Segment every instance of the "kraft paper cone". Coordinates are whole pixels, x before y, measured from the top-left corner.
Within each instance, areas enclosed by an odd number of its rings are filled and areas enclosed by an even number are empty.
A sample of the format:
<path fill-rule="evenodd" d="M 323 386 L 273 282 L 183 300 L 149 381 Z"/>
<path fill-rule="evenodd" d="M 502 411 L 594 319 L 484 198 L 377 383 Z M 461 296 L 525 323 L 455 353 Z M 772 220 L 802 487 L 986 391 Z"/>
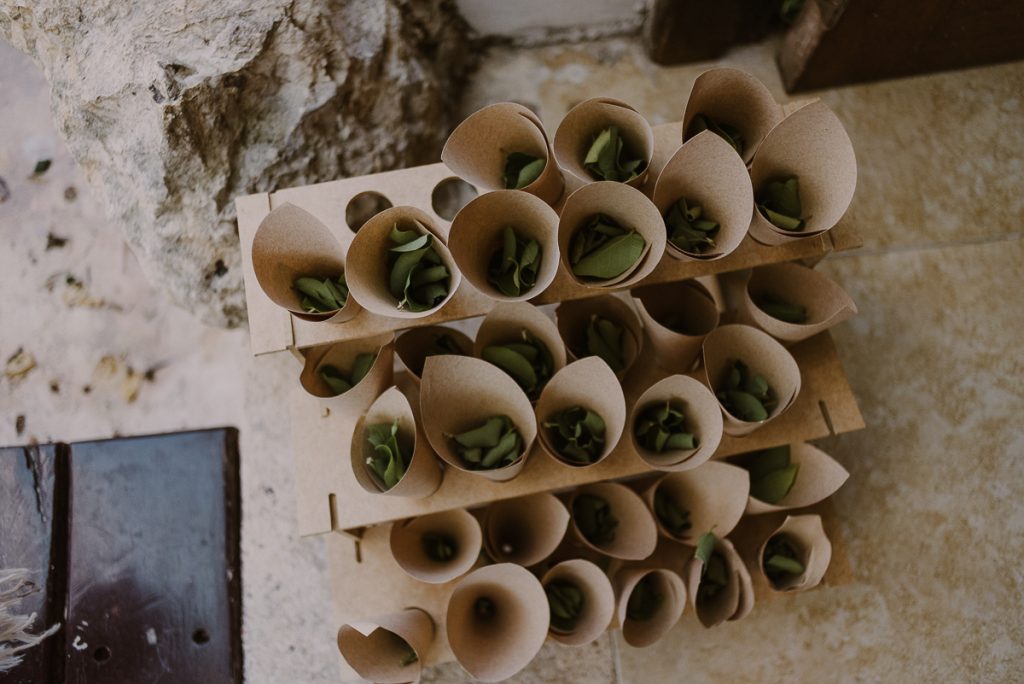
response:
<path fill-rule="evenodd" d="M 578 528 L 574 518 L 570 526 L 574 537 L 586 547 L 607 556 L 623 560 L 642 560 L 650 556 L 656 548 L 658 533 L 653 516 L 640 496 L 630 488 L 618 483 L 607 482 L 585 485 L 578 488 L 570 495 L 568 506 L 571 516 L 573 511 L 573 503 L 579 495 L 586 494 L 604 499 L 610 505 L 612 516 L 618 520 L 614 538 L 609 544 L 597 545 L 587 540 Z"/>
<path fill-rule="evenodd" d="M 542 392 L 536 406 L 536 415 L 540 443 L 546 452 L 560 462 L 572 467 L 587 467 L 595 464 L 607 457 L 619 442 L 626 423 L 626 406 L 621 385 L 609 366 L 598 357 L 588 357 L 571 363 L 554 375 Z M 604 447 L 594 463 L 586 464 L 575 463 L 561 456 L 555 447 L 549 429 L 544 426 L 544 422 L 554 420 L 561 411 L 578 406 L 593 411 L 601 417 L 605 424 Z"/>
<path fill-rule="evenodd" d="M 430 351 L 436 348 L 437 339 L 443 335 L 447 335 L 466 356 L 471 355 L 473 350 L 472 340 L 462 332 L 453 328 L 438 325 L 412 328 L 402 332 L 395 342 L 395 352 L 406 368 L 409 375 L 417 385 L 419 384 L 424 362 Z"/>
<path fill-rule="evenodd" d="M 554 280 L 559 264 L 558 229 L 558 214 L 549 206 L 535 196 L 514 190 L 497 190 L 476 197 L 460 210 L 453 220 L 449 235 L 449 242 L 452 255 L 460 270 L 473 287 L 489 297 L 501 301 L 524 301 L 542 293 Z M 534 287 L 519 296 L 507 296 L 487 280 L 493 255 L 502 251 L 504 228 L 510 225 L 522 238 L 535 240 L 541 245 L 541 261 Z"/>
<path fill-rule="evenodd" d="M 627 287 L 638 282 L 651 273 L 660 261 L 665 251 L 666 231 L 662 217 L 652 202 L 641 192 L 625 184 L 608 181 L 596 181 L 578 189 L 567 198 L 561 213 L 558 229 L 558 241 L 562 266 L 570 277 L 583 286 L 592 288 Z M 646 241 L 645 249 L 633 268 L 614 278 L 602 281 L 582 280 L 573 274 L 569 258 L 571 241 L 578 231 L 596 214 L 603 214 L 612 219 L 620 226 L 638 232 Z"/>
<path fill-rule="evenodd" d="M 687 102 L 682 122 L 683 140 L 687 140 L 693 118 L 698 114 L 704 114 L 718 123 L 730 125 L 739 130 L 744 140 L 743 162 L 749 162 L 766 136 L 783 118 L 782 108 L 777 104 L 768 89 L 755 77 L 743 71 L 730 68 L 715 68 L 702 73 L 695 81 Z"/>
<path fill-rule="evenodd" d="M 668 474 L 658 479 L 642 495 L 653 513 L 655 496 L 658 491 L 665 492 L 681 509 L 689 512 L 690 529 L 678 536 L 668 531 L 654 515 L 659 531 L 665 538 L 695 546 L 703 534 L 713 530 L 716 535 L 727 536 L 735 527 L 744 513 L 749 495 L 749 474 L 743 469 L 726 463 L 711 461 L 693 470 Z"/>
<path fill-rule="evenodd" d="M 335 279 L 344 272 L 347 277 L 345 250 L 324 224 L 308 212 L 290 203 L 286 203 L 267 214 L 253 237 L 252 260 L 254 272 L 262 290 L 276 304 L 286 309 L 299 318 L 307 321 L 341 323 L 354 317 L 361 308 L 351 293 L 343 307 L 334 313 L 311 314 L 304 311 L 301 304 L 302 296 L 293 287 L 295 280 L 304 276 Z"/>
<path fill-rule="evenodd" d="M 533 495 L 491 503 L 485 511 L 482 523 L 484 534 L 484 548 L 493 560 L 500 563 L 508 562 L 527 567 L 535 565 L 549 557 L 559 545 L 565 534 L 570 516 L 564 505 L 551 493 L 541 493 Z"/>
<path fill-rule="evenodd" d="M 537 340 L 546 346 L 551 355 L 553 363 L 552 377 L 567 364 L 567 353 L 558 328 L 548 315 L 535 306 L 526 302 L 510 302 L 496 304 L 483 319 L 477 332 L 473 347 L 473 355 L 481 359 L 484 348 L 494 345 L 503 345 L 515 342 L 521 342 L 523 330 L 527 331 Z"/>
<path fill-rule="evenodd" d="M 590 356 L 587 351 L 587 328 L 591 319 L 595 315 L 611 321 L 624 328 L 622 343 L 624 362 L 624 369 L 615 374 L 620 380 L 627 374 L 641 353 L 644 337 L 640 320 L 632 307 L 623 300 L 613 295 L 601 296 L 562 302 L 555 310 L 557 329 L 568 353 L 569 359 L 573 361 Z"/>
<path fill-rule="evenodd" d="M 806 225 L 802 231 L 785 231 L 768 222 L 755 207 L 750 228 L 750 235 L 760 243 L 775 245 L 820 234 L 836 225 L 845 213 L 853 197 L 857 179 L 857 165 L 854 150 L 848 135 L 838 118 L 822 101 L 814 101 L 796 111 L 772 129 L 755 155 L 751 167 L 751 178 L 756 202 L 761 190 L 767 182 L 798 176 L 802 216 L 806 218 Z"/>
<path fill-rule="evenodd" d="M 643 324 L 647 340 L 658 364 L 668 370 L 681 373 L 690 370 L 697 361 L 705 336 L 718 326 L 720 315 L 714 299 L 704 286 L 697 281 L 691 280 L 644 286 L 632 289 L 631 294 L 638 315 Z M 661 323 L 671 316 L 679 317 L 689 330 L 689 334 L 674 330 Z"/>
<path fill-rule="evenodd" d="M 479 680 L 491 682 L 507 679 L 526 666 L 542 647 L 548 631 L 550 616 L 546 595 L 538 579 L 524 568 L 510 563 L 501 563 L 474 570 L 459 582 L 448 602 L 446 624 L 449 643 L 457 662 L 471 675 Z M 475 610 L 478 599 L 488 599 L 493 606 L 493 612 L 489 618 L 481 618 Z"/>
<path fill-rule="evenodd" d="M 531 403 L 522 390 L 512 378 L 496 367 L 480 359 L 447 355 L 430 357 L 425 361 L 420 394 L 420 403 L 424 429 L 431 445 L 444 461 L 453 467 L 495 481 L 506 481 L 512 479 L 522 471 L 536 436 L 536 424 Z M 523 442 L 522 456 L 514 463 L 502 468 L 486 470 L 472 470 L 465 467 L 454 447 L 454 440 L 447 435 L 459 434 L 482 424 L 487 418 L 506 414 L 516 427 Z"/>
<path fill-rule="evenodd" d="M 377 397 L 393 384 L 394 333 L 390 332 L 367 338 L 337 343 L 314 348 L 307 353 L 300 379 L 303 388 L 310 394 L 318 398 L 322 407 L 332 413 L 340 413 L 354 417 L 364 413 Z M 344 374 L 350 373 L 356 357 L 363 353 L 377 353 L 376 357 L 367 375 L 348 391 L 336 396 L 320 375 L 320 370 L 325 366 L 334 366 Z"/>
<path fill-rule="evenodd" d="M 740 305 L 741 315 L 772 336 L 787 343 L 794 343 L 815 335 L 857 314 L 857 307 L 847 293 L 834 281 L 819 271 L 794 263 L 783 263 L 764 266 L 754 269 L 741 298 Z M 756 301 L 767 293 L 791 303 L 805 306 L 807 314 L 807 322 L 800 324 L 789 323 L 770 316 L 757 306 Z"/>
<path fill-rule="evenodd" d="M 691 603 L 699 620 L 704 627 L 709 628 L 727 621 L 734 621 L 748 615 L 753 606 L 754 600 L 752 584 L 749 573 L 738 553 L 729 540 L 716 537 L 715 550 L 721 553 L 725 561 L 729 584 L 714 597 L 705 601 L 698 601 L 698 591 L 704 563 L 695 557 L 690 561 L 687 571 L 687 587 Z"/>
<path fill-rule="evenodd" d="M 432 584 L 444 584 L 468 572 L 477 561 L 482 547 L 482 532 L 477 519 L 463 508 L 426 515 L 394 523 L 390 533 L 390 549 L 398 565 L 405 573 L 417 580 Z M 439 535 L 451 540 L 455 548 L 455 554 L 450 560 L 443 562 L 436 561 L 424 551 L 424 536 Z"/>
<path fill-rule="evenodd" d="M 731 414 L 720 404 L 724 419 L 724 430 L 726 434 L 736 436 L 746 435 L 782 414 L 795 400 L 799 392 L 801 383 L 800 371 L 794 359 L 788 350 L 767 334 L 755 328 L 744 325 L 733 324 L 718 327 L 704 339 L 703 352 L 705 376 L 709 387 L 716 393 L 726 370 L 733 361 L 740 360 L 746 364 L 751 373 L 763 376 L 777 397 L 777 404 L 764 421 L 756 422 L 742 421 Z"/>
<path fill-rule="evenodd" d="M 558 631 L 553 628 L 549 629 L 549 636 L 554 640 L 566 645 L 578 646 L 590 643 L 602 635 L 611 623 L 615 609 L 615 595 L 610 581 L 605 573 L 594 563 L 581 559 L 571 559 L 559 563 L 546 572 L 542 579 L 542 587 L 557 581 L 568 581 L 578 587 L 583 595 L 583 603 L 573 631 L 569 633 Z"/>
<path fill-rule="evenodd" d="M 455 174 L 483 191 L 505 189 L 504 176 L 507 156 L 515 151 L 547 159 L 543 173 L 523 190 L 550 204 L 555 203 L 563 192 L 563 179 L 542 124 L 534 113 L 520 104 L 506 102 L 486 106 L 468 117 L 453 131 L 442 150 L 441 159 Z"/>
<path fill-rule="evenodd" d="M 653 468 L 664 471 L 688 471 L 706 463 L 719 447 L 723 432 L 723 418 L 718 401 L 703 383 L 684 375 L 672 375 L 657 382 L 643 392 L 632 407 L 628 423 L 632 447 L 643 461 Z M 635 433 L 637 423 L 644 411 L 653 405 L 663 404 L 667 401 L 682 404 L 687 426 L 698 439 L 697 449 L 687 450 L 670 450 L 659 453 L 645 449 L 638 443 Z"/>
<path fill-rule="evenodd" d="M 828 568 L 832 553 L 832 545 L 825 532 L 819 515 L 786 516 L 784 523 L 771 534 L 760 547 L 757 558 L 760 570 L 765 577 L 767 583 L 772 590 L 783 592 L 795 592 L 808 590 L 819 584 Z M 773 582 L 767 575 L 764 565 L 764 554 L 768 541 L 777 536 L 783 536 L 789 541 L 798 553 L 798 559 L 805 567 L 804 573 L 798 576 L 787 576 L 779 583 Z"/>
<path fill-rule="evenodd" d="M 393 386 L 378 397 L 358 422 L 355 428 L 350 452 L 352 469 L 358 483 L 367 492 L 406 497 L 419 498 L 428 496 L 439 488 L 442 478 L 442 470 L 426 438 L 416 420 L 412 407 L 407 398 L 398 388 Z M 383 490 L 371 473 L 366 463 L 375 451 L 365 434 L 369 425 L 381 423 L 392 424 L 396 419 L 399 426 L 398 443 L 405 453 L 412 452 L 406 471 L 400 480 L 388 490 Z"/>
<path fill-rule="evenodd" d="M 748 499 L 746 514 L 761 514 L 806 507 L 819 502 L 836 492 L 849 477 L 848 471 L 830 456 L 812 445 L 804 443 L 797 443 L 790 446 L 791 463 L 799 464 L 799 468 L 791 489 L 777 504 L 769 504 L 752 497 Z"/>
<path fill-rule="evenodd" d="M 450 301 L 461 283 L 461 275 L 443 239 L 443 234 L 433 223 L 432 219 L 420 209 L 409 206 L 397 206 L 382 211 L 364 223 L 353 239 L 348 251 L 348 284 L 353 294 L 364 308 L 378 315 L 404 319 L 421 318 L 433 314 Z M 387 262 L 389 250 L 393 246 L 388 236 L 395 225 L 404 230 L 415 229 L 422 233 L 428 232 L 434 236 L 433 247 L 450 273 L 448 296 L 437 306 L 421 312 L 414 312 L 398 308 L 398 300 L 391 295 L 388 284 L 390 272 Z"/>
<path fill-rule="evenodd" d="M 423 666 L 421 656 L 426 653 L 435 635 L 434 624 L 428 613 L 418 608 L 408 608 L 403 611 L 343 625 L 338 632 L 337 644 L 343 658 L 361 678 L 380 684 L 402 684 L 419 680 Z M 409 646 L 417 655 L 416 660 L 403 666 L 403 660 L 408 656 Z"/>
<path fill-rule="evenodd" d="M 659 175 L 653 194 L 653 202 L 663 218 L 672 205 L 684 197 L 690 206 L 700 206 L 703 211 L 702 217 L 719 222 L 719 230 L 714 239 L 716 246 L 704 253 L 686 252 L 669 242 L 665 245 L 667 253 L 676 259 L 713 260 L 721 258 L 732 252 L 741 244 L 747 233 L 753 208 L 753 189 L 745 164 L 726 141 L 711 131 L 705 131 L 686 142 L 675 152 Z"/>
<path fill-rule="evenodd" d="M 576 105 L 563 118 L 554 136 L 554 153 L 560 167 L 585 183 L 600 181 L 585 168 L 584 163 L 589 148 L 601 131 L 613 125 L 617 126 L 624 143 L 624 149 L 631 153 L 631 158 L 639 157 L 645 160 L 644 170 L 627 184 L 631 186 L 641 186 L 646 178 L 654 150 L 654 136 L 650 125 L 645 118 L 627 103 L 611 98 L 592 98 Z"/>
<path fill-rule="evenodd" d="M 685 584 L 677 574 L 667 569 L 657 568 L 624 568 L 616 574 L 615 579 L 617 601 L 616 616 L 621 627 L 624 640 L 631 646 L 639 648 L 653 644 L 666 634 L 679 620 L 686 606 L 687 592 Z M 646 620 L 636 620 L 628 617 L 627 612 L 629 597 L 639 582 L 647 576 L 653 576 L 657 591 L 662 597 L 661 603 L 653 616 Z"/>

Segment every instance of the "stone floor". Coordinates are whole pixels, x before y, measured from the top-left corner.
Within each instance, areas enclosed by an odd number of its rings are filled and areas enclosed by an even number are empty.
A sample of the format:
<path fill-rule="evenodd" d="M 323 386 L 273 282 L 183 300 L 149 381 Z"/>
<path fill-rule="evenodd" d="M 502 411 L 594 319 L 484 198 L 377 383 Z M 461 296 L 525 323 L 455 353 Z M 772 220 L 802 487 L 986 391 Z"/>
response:
<path fill-rule="evenodd" d="M 821 92 L 844 121 L 857 148 L 860 184 L 850 213 L 865 238 L 865 250 L 831 259 L 821 267 L 844 283 L 860 306 L 861 316 L 834 331 L 869 428 L 821 444 L 851 470 L 852 478 L 836 497 L 857 580 L 849 586 L 804 594 L 760 608 L 744 621 L 705 631 L 688 615 L 662 642 L 635 651 L 611 636 L 581 650 L 550 646 L 514 682 L 532 682 L 819 681 L 1024 681 L 1024 576 L 1017 567 L 1024 552 L 1024 389 L 1024 355 L 1018 339 L 1023 326 L 1024 247 L 1021 236 L 1024 129 L 1024 65 L 1015 64 Z M 0 42 L 0 173 L 11 193 L 0 209 L 0 359 L 12 358 L 0 383 L 0 443 L 84 438 L 232 424 L 242 433 L 244 620 L 247 676 L 251 682 L 338 681 L 321 542 L 294 537 L 294 496 L 284 410 L 278 401 L 297 369 L 288 356 L 250 358 L 245 332 L 209 330 L 165 302 L 148 284 L 113 227 L 105 222 L 49 121 L 43 81 L 28 61 Z M 534 106 L 552 129 L 568 105 L 604 93 L 631 101 L 656 124 L 679 117 L 692 81 L 706 65 L 665 69 L 647 63 L 635 40 L 491 52 L 466 96 L 467 112 L 486 102 L 511 98 Z M 769 44 L 738 49 L 723 62 L 749 69 L 784 99 Z M 426 681 L 469 681 L 457 666 L 429 670 Z M 53 158 L 52 167 L 40 178 L 28 178 L 41 158 Z"/>

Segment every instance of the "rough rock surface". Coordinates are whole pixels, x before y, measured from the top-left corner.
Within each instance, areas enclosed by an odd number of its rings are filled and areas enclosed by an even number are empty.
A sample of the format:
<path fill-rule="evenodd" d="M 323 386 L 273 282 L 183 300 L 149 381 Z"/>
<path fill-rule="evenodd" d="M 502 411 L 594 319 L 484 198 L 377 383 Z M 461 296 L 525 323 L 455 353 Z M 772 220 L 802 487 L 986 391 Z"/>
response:
<path fill-rule="evenodd" d="M 194 2 L 188 0 L 130 3 L 109 0 L 0 0 L 0 34 L 37 60 L 52 86 L 52 108 L 63 135 L 113 221 L 118 222 L 151 281 L 178 303 L 213 324 L 234 326 L 246 319 L 233 199 L 239 195 L 428 162 L 437 158 L 461 84 L 472 66 L 472 47 L 465 23 L 448 0 L 265 0 Z"/>

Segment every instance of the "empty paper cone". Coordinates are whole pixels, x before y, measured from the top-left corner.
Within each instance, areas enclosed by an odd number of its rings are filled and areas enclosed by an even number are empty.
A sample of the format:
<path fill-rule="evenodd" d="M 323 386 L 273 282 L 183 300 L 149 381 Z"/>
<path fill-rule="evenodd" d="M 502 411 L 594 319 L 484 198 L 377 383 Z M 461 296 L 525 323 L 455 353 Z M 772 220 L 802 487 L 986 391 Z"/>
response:
<path fill-rule="evenodd" d="M 375 399 L 383 393 L 393 382 L 394 334 L 389 332 L 372 337 L 337 343 L 314 348 L 307 353 L 300 379 L 303 388 L 310 394 L 319 398 L 319 402 L 327 411 L 345 413 L 354 417 L 366 411 Z M 356 360 L 361 354 L 376 354 L 375 358 L 367 374 L 350 389 L 341 394 L 335 395 L 329 384 L 324 379 L 322 373 L 326 367 L 332 367 L 340 372 L 344 377 L 349 378 Z"/>
<path fill-rule="evenodd" d="M 644 160 L 638 176 L 627 183 L 632 186 L 639 186 L 644 182 L 654 149 L 654 138 L 652 129 L 646 119 L 627 103 L 611 98 L 593 98 L 579 103 L 568 112 L 559 125 L 554 137 L 554 153 L 560 167 L 587 184 L 601 179 L 593 175 L 583 164 L 589 149 L 601 131 L 616 125 L 623 142 L 623 158 Z"/>
<path fill-rule="evenodd" d="M 426 612 L 418 608 L 408 608 L 400 612 L 343 625 L 338 632 L 337 641 L 339 650 L 347 663 L 364 679 L 381 684 L 401 684 L 418 681 L 423 667 L 421 656 L 426 652 L 434 638 L 435 630 L 433 622 Z"/>
<path fill-rule="evenodd" d="M 469 574 L 459 582 L 448 602 L 446 624 L 449 643 L 457 662 L 472 676 L 483 681 L 493 682 L 509 678 L 528 664 L 541 648 L 548 632 L 550 615 L 545 592 L 538 579 L 526 569 L 510 563 L 502 563 L 481 568 Z"/>
<path fill-rule="evenodd" d="M 708 628 L 715 626 L 725 621 L 732 621 L 740 619 L 749 613 L 753 606 L 754 597 L 749 573 L 741 558 L 730 541 L 722 538 L 716 538 L 714 550 L 721 555 L 724 562 L 727 585 L 712 596 L 707 596 L 699 590 L 704 563 L 695 557 L 690 561 L 687 571 L 687 588 L 691 603 L 701 624 Z"/>
<path fill-rule="evenodd" d="M 824 102 L 815 101 L 790 114 L 770 132 L 756 153 L 751 166 L 751 179 L 756 203 L 767 182 L 785 180 L 791 177 L 798 178 L 801 216 L 807 222 L 801 231 L 786 231 L 772 224 L 755 208 L 750 228 L 751 237 L 765 244 L 773 245 L 820 234 L 836 225 L 845 213 L 853 196 L 857 179 L 857 164 L 852 144 L 841 122 Z"/>
<path fill-rule="evenodd" d="M 790 592 L 803 591 L 817 586 L 823 578 L 831 560 L 832 546 L 824 530 L 820 515 L 806 515 L 787 516 L 783 524 L 768 537 L 758 551 L 758 564 L 770 587 L 776 591 Z M 774 579 L 766 569 L 765 551 L 770 541 L 780 536 L 796 554 L 796 559 L 803 567 L 803 572 L 798 574 L 783 574 Z"/>
<path fill-rule="evenodd" d="M 801 382 L 800 371 L 793 357 L 787 349 L 767 334 L 750 326 L 733 324 L 719 327 L 706 337 L 703 346 L 704 370 L 709 387 L 717 394 L 726 374 L 734 362 L 741 361 L 747 366 L 751 374 L 764 377 L 776 398 L 776 404 L 768 414 L 767 419 L 757 422 L 744 421 L 733 415 L 722 405 L 721 409 L 724 417 L 724 430 L 727 435 L 740 436 L 748 434 L 780 415 L 794 402 L 799 392 Z"/>
<path fill-rule="evenodd" d="M 480 359 L 450 355 L 429 357 L 425 362 L 421 385 L 420 402 L 424 428 L 430 444 L 446 463 L 456 468 L 496 481 L 505 481 L 513 478 L 521 472 L 536 436 L 536 423 L 530 401 L 512 378 L 496 367 Z M 521 455 L 514 463 L 500 468 L 474 470 L 468 467 L 459 455 L 453 436 L 478 427 L 494 416 L 508 416 L 518 432 L 523 446 Z"/>
<path fill-rule="evenodd" d="M 714 245 L 704 252 L 686 251 L 670 241 L 666 244 L 666 252 L 674 258 L 714 260 L 729 254 L 740 245 L 747 233 L 753 208 L 753 192 L 749 175 L 743 161 L 729 144 L 713 132 L 705 131 L 685 143 L 675 152 L 659 175 L 653 196 L 654 203 L 663 220 L 669 209 L 681 199 L 685 199 L 689 207 L 701 207 L 701 218 L 716 221 L 719 225 L 718 232 L 713 236 Z"/>
<path fill-rule="evenodd" d="M 713 530 L 716 535 L 726 536 L 733 530 L 744 513 L 749 493 L 749 476 L 744 469 L 723 462 L 711 461 L 698 468 L 684 472 L 670 473 L 660 478 L 644 492 L 644 497 L 653 512 L 660 532 L 667 538 L 694 546 L 703 534 Z M 655 504 L 657 495 L 667 497 L 679 511 L 685 512 L 690 527 L 678 533 L 669 529 L 658 516 Z"/>
<path fill-rule="evenodd" d="M 600 288 L 611 287 L 622 288 L 637 283 L 651 273 L 660 261 L 665 251 L 666 232 L 663 220 L 656 207 L 642 192 L 626 185 L 609 181 L 598 181 L 579 188 L 567 198 L 561 213 L 558 229 L 558 240 L 561 262 L 567 273 L 577 282 L 587 287 Z M 616 277 L 604 280 L 584 279 L 573 274 L 570 258 L 572 241 L 576 234 L 598 214 L 606 216 L 623 228 L 634 230 L 645 239 L 644 251 L 631 268 Z"/>
<path fill-rule="evenodd" d="M 429 215 L 417 208 L 409 206 L 397 206 L 382 211 L 364 223 L 353 239 L 348 252 L 348 283 L 353 294 L 363 307 L 374 313 L 393 318 L 419 318 L 431 315 L 451 300 L 461 281 L 461 275 L 443 239 L 443 233 L 433 223 Z M 447 296 L 437 305 L 423 311 L 411 311 L 406 308 L 399 308 L 399 299 L 392 295 L 389 285 L 391 270 L 388 264 L 389 251 L 393 246 L 389 236 L 395 227 L 401 230 L 415 230 L 421 234 L 430 233 L 434 238 L 430 243 L 449 272 Z"/>
<path fill-rule="evenodd" d="M 489 505 L 483 516 L 484 547 L 490 557 L 498 563 L 508 562 L 528 567 L 539 563 L 551 555 L 563 539 L 569 520 L 569 514 L 565 507 L 552 493 L 543 493 L 496 502 Z"/>
<path fill-rule="evenodd" d="M 574 360 L 596 355 L 591 353 L 588 346 L 588 327 L 594 318 L 602 318 L 610 321 L 624 329 L 621 341 L 622 363 L 618 370 L 613 369 L 620 380 L 635 363 L 641 352 L 643 343 L 643 329 L 636 312 L 627 302 L 613 295 L 602 296 L 562 302 L 555 310 L 557 329 L 568 352 L 569 359 Z"/>
<path fill-rule="evenodd" d="M 444 584 L 468 572 L 477 561 L 482 547 L 482 533 L 477 519 L 463 508 L 447 511 L 426 515 L 394 523 L 390 533 L 390 548 L 393 556 L 402 570 L 415 579 L 432 584 Z M 445 547 L 442 554 L 437 553 L 439 544 Z"/>
<path fill-rule="evenodd" d="M 534 113 L 522 105 L 506 102 L 486 106 L 468 117 L 450 135 L 441 154 L 441 159 L 455 174 L 483 191 L 492 191 L 506 188 L 505 173 L 508 155 L 515 153 L 526 154 L 546 160 L 543 171 L 538 178 L 522 189 L 550 204 L 558 200 L 563 190 L 563 180 L 542 124 Z"/>
<path fill-rule="evenodd" d="M 552 208 L 535 196 L 514 190 L 499 190 L 478 196 L 463 207 L 453 220 L 449 235 L 449 243 L 453 258 L 466 279 L 479 291 L 494 299 L 504 301 L 523 301 L 541 294 L 553 281 L 558 269 L 559 260 L 558 243 L 558 216 Z M 510 227 L 518 237 L 524 240 L 534 240 L 540 245 L 540 262 L 534 285 L 518 295 L 505 294 L 491 280 L 492 263 L 501 263 L 505 230 Z"/>
<path fill-rule="evenodd" d="M 395 352 L 408 371 L 411 378 L 419 385 L 425 359 L 431 355 L 452 354 L 451 347 L 455 348 L 463 355 L 471 355 L 473 350 L 472 340 L 461 331 L 443 326 L 425 326 L 409 329 L 401 333 L 395 343 Z"/>
<path fill-rule="evenodd" d="M 695 81 L 686 105 L 682 128 L 684 142 L 693 136 L 693 118 L 699 114 L 709 118 L 717 124 L 730 126 L 738 130 L 743 140 L 743 162 L 749 162 L 765 137 L 782 119 L 782 108 L 777 104 L 769 91 L 757 78 L 741 70 L 719 67 L 703 72 Z"/>
<path fill-rule="evenodd" d="M 611 623 L 615 608 L 615 595 L 610 581 L 605 573 L 594 563 L 581 559 L 571 559 L 559 563 L 546 572 L 542 579 L 542 585 L 546 587 L 550 583 L 564 582 L 576 586 L 583 595 L 582 604 L 573 629 L 569 631 L 559 630 L 552 626 L 549 632 L 551 638 L 563 644 L 574 646 L 588 644 L 602 635 Z"/>
<path fill-rule="evenodd" d="M 633 406 L 628 422 L 633 448 L 642 459 L 654 469 L 668 471 L 680 471 L 691 470 L 707 462 L 719 447 L 723 432 L 723 420 L 721 411 L 717 400 L 704 384 L 688 376 L 682 375 L 672 375 L 657 382 L 642 393 Z M 678 450 L 669 449 L 659 452 L 644 448 L 636 434 L 637 427 L 647 411 L 655 407 L 664 406 L 666 402 L 681 410 L 684 416 L 686 430 L 696 437 L 696 449 Z"/>
<path fill-rule="evenodd" d="M 604 482 L 581 486 L 572 493 L 569 500 L 569 509 L 572 516 L 571 528 L 575 537 L 585 546 L 607 556 L 624 560 L 643 560 L 653 553 L 657 544 L 658 531 L 653 516 L 641 497 L 631 489 L 619 483 Z M 599 498 L 608 503 L 611 517 L 616 521 L 612 537 L 605 541 L 592 541 L 580 530 L 578 512 L 574 505 L 577 499 L 583 495 Z"/>
<path fill-rule="evenodd" d="M 541 446 L 556 460 L 574 467 L 586 467 L 601 461 L 610 454 L 621 438 L 626 421 L 626 408 L 622 388 L 615 374 L 605 362 L 597 357 L 587 357 L 570 364 L 556 374 L 542 392 L 535 408 Z M 563 454 L 558 450 L 557 427 L 548 427 L 546 423 L 557 422 L 558 416 L 563 410 L 579 407 L 596 413 L 604 423 L 603 445 L 591 463 L 583 463 Z"/>
<path fill-rule="evenodd" d="M 616 614 L 621 627 L 624 640 L 631 646 L 639 648 L 648 646 L 656 642 L 670 630 L 679 620 L 685 608 L 687 591 L 684 582 L 676 573 L 667 569 L 633 568 L 625 568 L 616 573 L 615 580 L 617 601 Z M 659 600 L 650 617 L 643 619 L 629 616 L 629 600 L 637 585 L 648 577 Z"/>
<path fill-rule="evenodd" d="M 364 490 L 373 493 L 416 498 L 428 497 L 441 485 L 442 470 L 414 415 L 413 409 L 406 396 L 396 387 L 391 387 L 377 398 L 356 425 L 350 450 L 352 467 L 356 480 Z M 368 426 L 379 424 L 393 425 L 396 421 L 398 425 L 397 441 L 403 454 L 411 454 L 404 473 L 397 483 L 389 489 L 373 474 L 368 464 L 374 454 L 374 448 L 367 436 Z"/>
<path fill-rule="evenodd" d="M 850 318 L 857 313 L 857 307 L 847 293 L 834 281 L 819 271 L 794 263 L 783 263 L 764 266 L 754 269 L 745 289 L 740 304 L 741 315 L 772 336 L 787 343 L 794 343 L 812 336 Z M 767 302 L 781 302 L 804 307 L 806 318 L 802 323 L 786 322 L 770 315 L 758 305 Z"/>
<path fill-rule="evenodd" d="M 790 490 L 777 504 L 771 504 L 749 497 L 746 510 L 746 514 L 761 514 L 806 507 L 819 502 L 836 492 L 849 477 L 848 471 L 828 454 L 807 443 L 798 443 L 790 446 L 790 463 L 799 465 L 797 473 Z M 744 457 L 739 457 L 736 462 L 742 462 Z"/>
<path fill-rule="evenodd" d="M 338 323 L 351 319 L 361 309 L 351 294 L 342 308 L 332 313 L 310 314 L 301 306 L 303 297 L 294 287 L 295 280 L 302 277 L 335 280 L 344 273 L 347 277 L 345 252 L 341 244 L 324 224 L 307 211 L 289 203 L 285 203 L 267 214 L 254 235 L 252 247 L 252 264 L 257 280 L 267 297 L 299 318 L 310 321 L 327 321 Z"/>
<path fill-rule="evenodd" d="M 705 287 L 695 280 L 643 286 L 633 289 L 631 293 L 635 307 L 656 360 L 660 366 L 673 372 L 682 373 L 690 370 L 698 359 L 704 339 L 719 323 L 719 312 L 714 300 Z"/>

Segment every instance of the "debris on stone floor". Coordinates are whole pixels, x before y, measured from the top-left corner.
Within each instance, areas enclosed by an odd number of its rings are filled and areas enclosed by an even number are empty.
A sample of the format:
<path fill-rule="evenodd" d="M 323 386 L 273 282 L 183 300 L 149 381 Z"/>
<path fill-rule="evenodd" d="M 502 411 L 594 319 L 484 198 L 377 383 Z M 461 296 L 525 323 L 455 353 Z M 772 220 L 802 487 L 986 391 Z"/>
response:
<path fill-rule="evenodd" d="M 33 354 L 19 347 L 15 353 L 10 356 L 7 360 L 4 373 L 7 378 L 13 385 L 25 379 L 32 370 L 37 367 L 37 362 Z"/>
<path fill-rule="evenodd" d="M 47 234 L 47 240 L 46 251 L 62 248 L 66 245 L 70 238 L 55 235 L 55 234 L 51 232 Z"/>

